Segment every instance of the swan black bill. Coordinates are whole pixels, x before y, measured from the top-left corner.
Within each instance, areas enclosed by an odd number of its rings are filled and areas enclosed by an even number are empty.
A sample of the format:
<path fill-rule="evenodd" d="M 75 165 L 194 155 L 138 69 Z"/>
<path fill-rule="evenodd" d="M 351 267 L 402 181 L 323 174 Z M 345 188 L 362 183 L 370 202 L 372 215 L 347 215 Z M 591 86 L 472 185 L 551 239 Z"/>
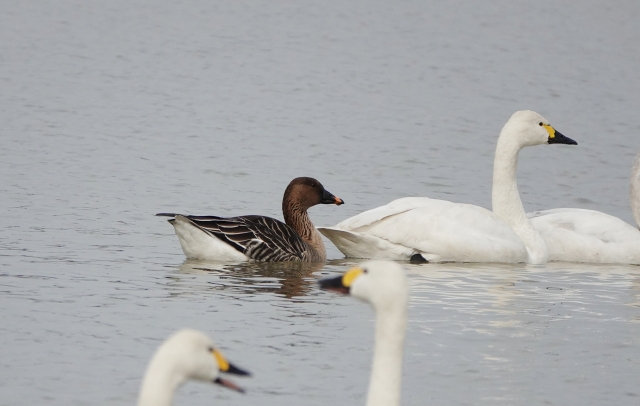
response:
<path fill-rule="evenodd" d="M 229 365 L 228 369 L 222 372 L 227 373 L 242 376 L 251 376 L 250 372 L 247 371 L 237 367 L 229 362 L 228 366 Z"/>
<path fill-rule="evenodd" d="M 343 275 L 339 275 L 339 276 L 324 278 L 318 281 L 321 289 L 329 290 L 338 292 L 344 294 L 349 294 L 350 291 L 349 287 L 344 286 L 343 281 Z"/>
<path fill-rule="evenodd" d="M 237 385 L 231 381 L 222 378 L 218 378 L 213 381 L 213 382 L 220 385 L 232 390 L 236 391 L 240 393 L 245 393 L 245 390 Z"/>
<path fill-rule="evenodd" d="M 344 201 L 340 198 L 335 196 L 331 193 L 326 190 L 325 190 L 322 197 L 321 203 L 324 204 L 333 204 L 340 205 L 344 204 Z"/>
<path fill-rule="evenodd" d="M 548 142 L 548 144 L 559 144 L 574 145 L 578 145 L 578 143 L 574 140 L 570 138 L 565 136 L 559 132 L 555 131 L 553 138 L 549 137 Z"/>

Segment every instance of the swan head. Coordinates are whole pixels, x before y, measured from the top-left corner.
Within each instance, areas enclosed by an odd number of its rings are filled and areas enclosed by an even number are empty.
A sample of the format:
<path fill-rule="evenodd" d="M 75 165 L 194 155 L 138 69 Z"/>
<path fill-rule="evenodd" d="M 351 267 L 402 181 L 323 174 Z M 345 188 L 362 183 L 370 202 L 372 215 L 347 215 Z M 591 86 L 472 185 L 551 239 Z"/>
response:
<path fill-rule="evenodd" d="M 522 110 L 514 113 L 503 127 L 500 138 L 505 137 L 513 138 L 521 147 L 545 144 L 558 144 L 577 145 L 577 142 L 565 136 L 559 132 L 540 114 L 530 110 Z"/>
<path fill-rule="evenodd" d="M 249 375 L 249 373 L 235 366 L 227 361 L 208 336 L 201 332 L 189 329 L 179 331 L 166 340 L 157 350 L 147 370 L 147 375 L 155 374 L 168 376 L 169 381 L 179 385 L 188 380 L 194 380 L 219 384 L 220 385 L 239 392 L 245 391 L 232 382 L 220 377 L 221 372 L 238 375 Z"/>
<path fill-rule="evenodd" d="M 318 204 L 334 204 L 339 205 L 344 204 L 343 200 L 335 196 L 324 188 L 322 184 L 316 179 L 308 177 L 300 177 L 292 180 L 289 184 L 285 191 L 283 199 L 283 205 L 291 203 L 289 202 L 296 202 L 302 209 L 306 210 L 311 207 Z"/>
<path fill-rule="evenodd" d="M 403 267 L 398 263 L 386 261 L 367 261 L 349 270 L 342 275 L 323 279 L 319 281 L 321 288 L 347 294 L 371 304 L 377 311 L 407 306 L 409 296 L 408 289 L 408 282 Z"/>

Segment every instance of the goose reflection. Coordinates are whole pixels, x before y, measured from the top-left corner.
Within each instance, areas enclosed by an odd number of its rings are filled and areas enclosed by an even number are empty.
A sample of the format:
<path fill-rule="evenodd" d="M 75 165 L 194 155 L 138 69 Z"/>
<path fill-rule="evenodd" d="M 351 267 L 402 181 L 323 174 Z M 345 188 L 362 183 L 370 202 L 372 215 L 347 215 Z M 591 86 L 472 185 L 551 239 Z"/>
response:
<path fill-rule="evenodd" d="M 216 289 L 229 289 L 247 293 L 273 293 L 288 298 L 305 296 L 315 288 L 313 274 L 324 267 L 324 263 L 274 262 L 241 262 L 233 264 L 199 260 L 187 260 L 179 266 L 178 273 L 183 274 L 206 274 L 219 276 L 216 281 L 209 281 L 207 286 Z"/>

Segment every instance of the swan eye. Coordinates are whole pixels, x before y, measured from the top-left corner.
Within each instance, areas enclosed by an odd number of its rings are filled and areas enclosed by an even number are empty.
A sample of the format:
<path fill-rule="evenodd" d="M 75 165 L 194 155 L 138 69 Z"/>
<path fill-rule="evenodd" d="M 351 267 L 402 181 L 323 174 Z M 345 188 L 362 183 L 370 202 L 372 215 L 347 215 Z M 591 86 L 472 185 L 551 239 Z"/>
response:
<path fill-rule="evenodd" d="M 213 353 L 214 352 L 214 348 L 213 347 L 209 347 L 208 350 L 209 352 Z"/>
<path fill-rule="evenodd" d="M 363 273 L 366 273 L 364 274 L 368 273 L 368 269 L 364 268 L 363 269 Z"/>
<path fill-rule="evenodd" d="M 538 124 L 541 126 L 543 126 L 543 123 L 541 122 Z"/>

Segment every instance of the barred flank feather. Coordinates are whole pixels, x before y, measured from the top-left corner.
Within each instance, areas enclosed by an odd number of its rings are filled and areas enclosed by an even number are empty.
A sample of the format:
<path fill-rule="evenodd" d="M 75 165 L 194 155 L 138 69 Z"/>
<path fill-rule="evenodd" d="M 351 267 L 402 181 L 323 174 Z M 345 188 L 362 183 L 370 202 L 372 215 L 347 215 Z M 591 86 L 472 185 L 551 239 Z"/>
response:
<path fill-rule="evenodd" d="M 253 215 L 224 218 L 216 216 L 203 216 L 183 215 L 172 213 L 157 213 L 158 216 L 172 217 L 168 221 L 174 226 L 184 253 L 189 258 L 195 259 L 248 260 L 276 262 L 285 261 L 308 262 L 324 262 L 326 258 L 326 251 L 320 235 L 309 219 L 307 211 L 310 207 L 320 204 L 329 204 L 342 205 L 344 201 L 328 192 L 315 178 L 300 177 L 292 180 L 287 187 L 284 194 L 282 204 L 285 223 L 269 217 Z"/>
<path fill-rule="evenodd" d="M 323 258 L 289 226 L 278 220 L 269 217 L 254 215 L 225 218 L 214 216 L 205 216 L 181 215 L 195 226 L 213 237 L 223 241 L 253 260 L 271 262 L 289 261 L 304 262 L 322 262 Z M 158 215 L 168 216 L 164 212 Z M 169 222 L 176 221 L 170 218 Z"/>

